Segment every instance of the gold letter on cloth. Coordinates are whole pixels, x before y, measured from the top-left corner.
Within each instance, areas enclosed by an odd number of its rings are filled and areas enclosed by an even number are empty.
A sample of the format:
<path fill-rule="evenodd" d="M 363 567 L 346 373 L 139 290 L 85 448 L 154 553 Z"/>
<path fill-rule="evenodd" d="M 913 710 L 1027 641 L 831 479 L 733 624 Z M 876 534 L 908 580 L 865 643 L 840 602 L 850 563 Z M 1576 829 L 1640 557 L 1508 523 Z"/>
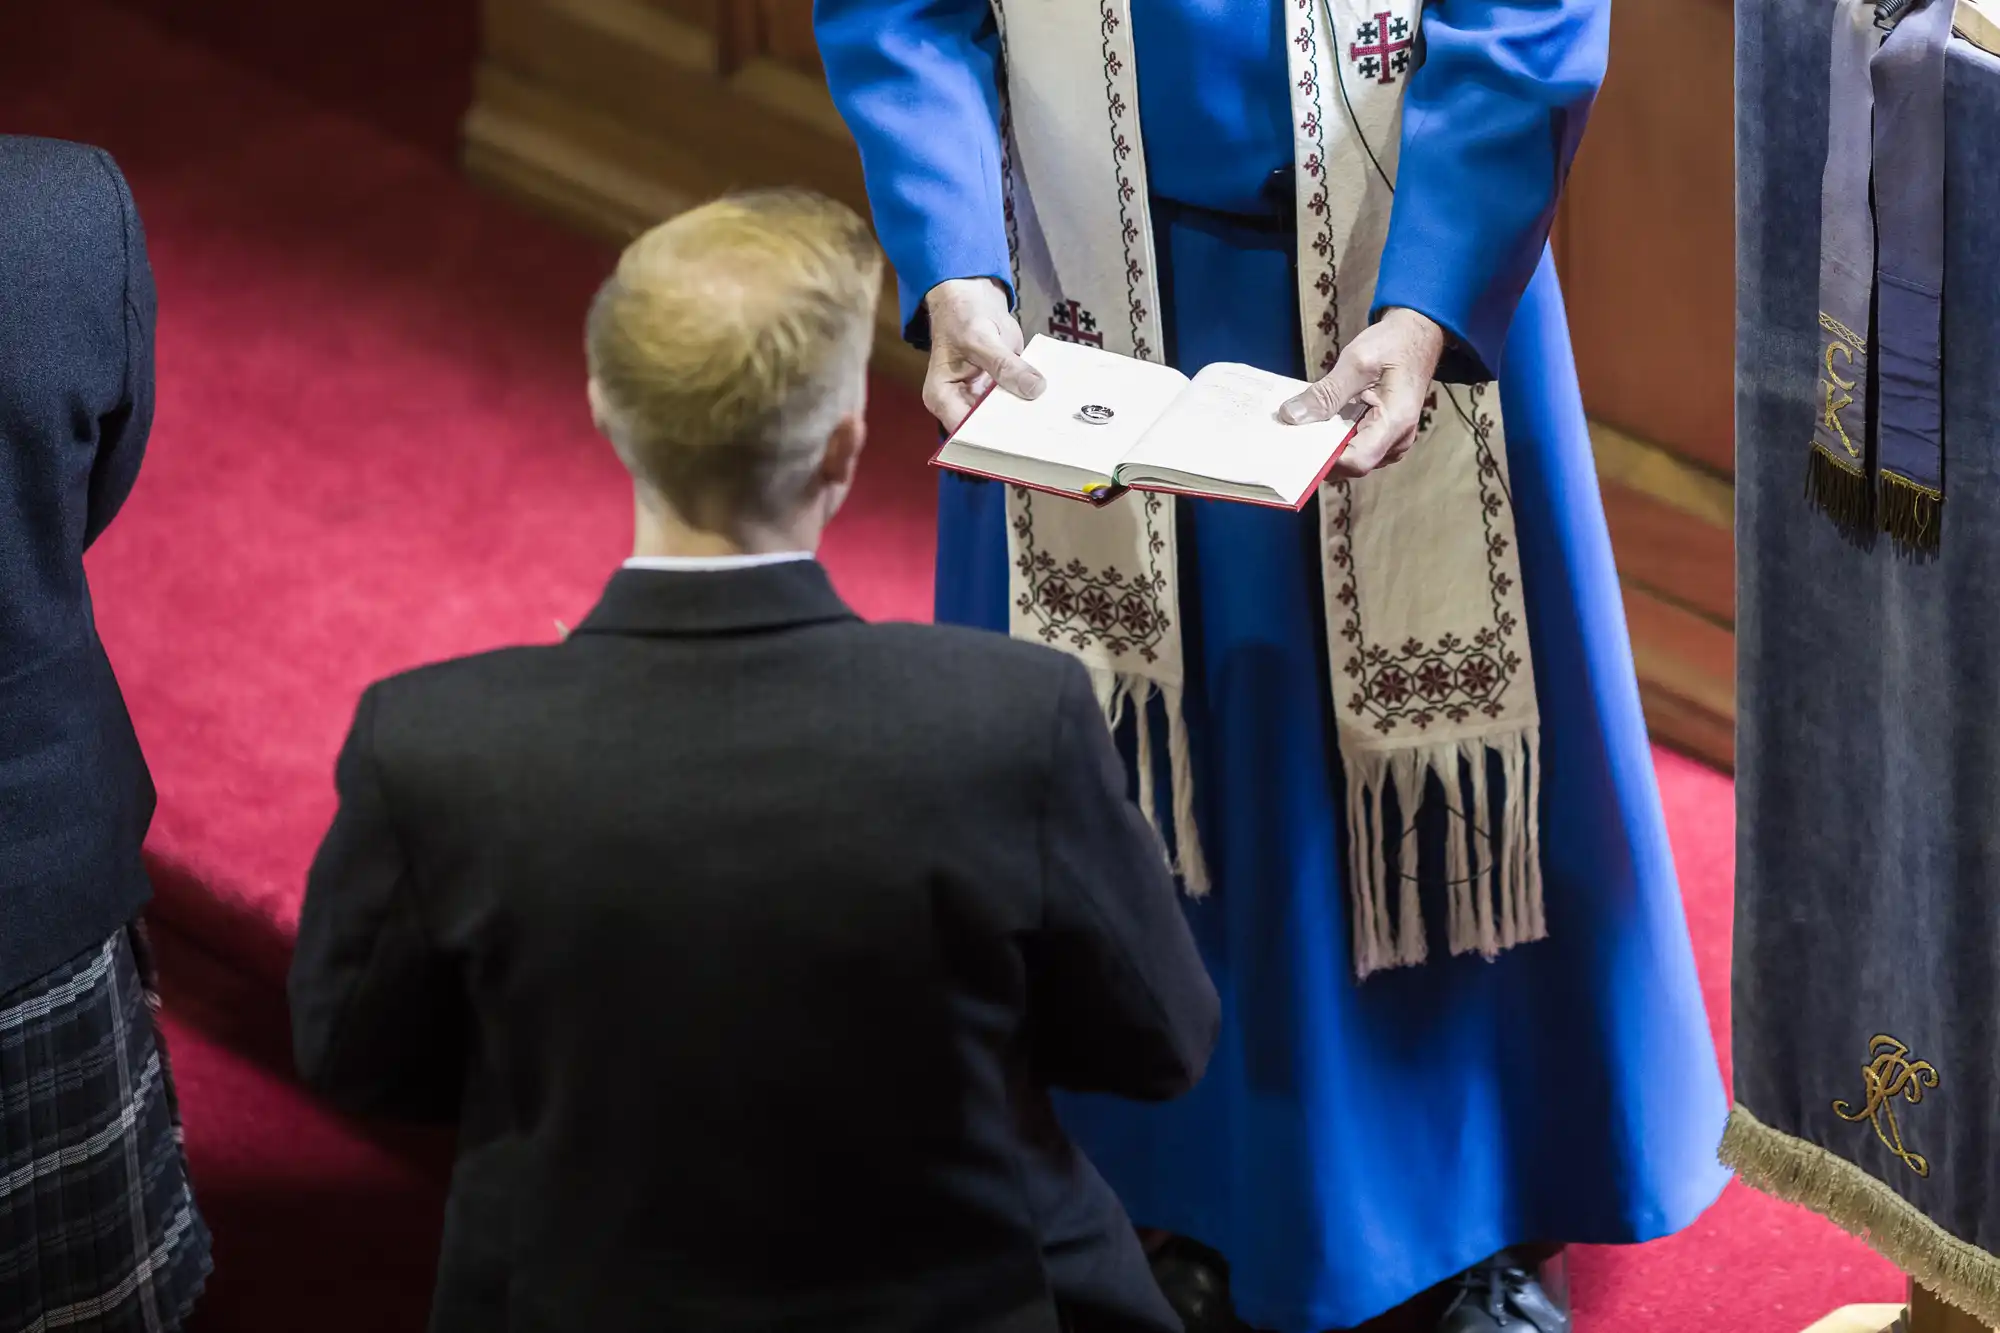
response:
<path fill-rule="evenodd" d="M 1844 367 L 1852 368 L 1860 340 L 1840 322 L 1822 313 L 1820 323 L 1826 338 L 1823 360 L 1825 376 L 1820 382 L 1822 393 L 1821 429 L 1830 440 L 1837 440 L 1851 458 L 1858 460 L 1863 454 L 1844 425 L 1841 413 L 1856 400 L 1851 392 L 1857 381 L 1852 377 L 1843 377 L 1835 363 L 1837 357 Z"/>
<path fill-rule="evenodd" d="M 1909 1048 L 1892 1037 L 1879 1034 L 1870 1040 L 1870 1060 L 1862 1069 L 1866 1099 L 1858 1110 L 1842 1099 L 1831 1103 L 1835 1114 L 1850 1122 L 1871 1121 L 1879 1139 L 1893 1154 L 1920 1177 L 1927 1177 L 1931 1168 L 1926 1157 L 1906 1149 L 1894 1111 L 1894 1102 L 1899 1096 L 1912 1105 L 1920 1104 L 1925 1090 L 1937 1088 L 1940 1078 L 1930 1062 L 1909 1060 Z"/>

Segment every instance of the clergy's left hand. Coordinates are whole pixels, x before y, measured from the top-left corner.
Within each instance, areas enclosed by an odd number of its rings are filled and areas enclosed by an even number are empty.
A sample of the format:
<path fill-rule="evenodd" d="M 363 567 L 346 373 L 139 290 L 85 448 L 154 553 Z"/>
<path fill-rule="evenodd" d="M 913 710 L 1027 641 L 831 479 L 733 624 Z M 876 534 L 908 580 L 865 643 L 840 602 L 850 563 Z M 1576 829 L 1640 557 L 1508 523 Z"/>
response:
<path fill-rule="evenodd" d="M 1281 419 L 1293 425 L 1326 421 L 1356 399 L 1370 408 L 1334 469 L 1336 475 L 1354 479 L 1400 460 L 1415 443 L 1424 404 L 1446 340 L 1442 328 L 1430 318 L 1411 310 L 1393 307 L 1347 344 L 1330 373 L 1279 409 Z"/>

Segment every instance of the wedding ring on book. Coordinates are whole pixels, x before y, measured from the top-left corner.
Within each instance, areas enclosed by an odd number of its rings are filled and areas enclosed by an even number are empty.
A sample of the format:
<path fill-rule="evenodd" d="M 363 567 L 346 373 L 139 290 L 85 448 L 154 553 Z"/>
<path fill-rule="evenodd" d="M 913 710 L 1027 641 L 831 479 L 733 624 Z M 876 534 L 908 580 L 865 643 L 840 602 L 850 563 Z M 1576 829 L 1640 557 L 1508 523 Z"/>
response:
<path fill-rule="evenodd" d="M 1090 424 L 1104 424 L 1110 421 L 1114 414 L 1112 409 L 1100 405 L 1086 404 L 1075 415 L 1080 420 Z"/>

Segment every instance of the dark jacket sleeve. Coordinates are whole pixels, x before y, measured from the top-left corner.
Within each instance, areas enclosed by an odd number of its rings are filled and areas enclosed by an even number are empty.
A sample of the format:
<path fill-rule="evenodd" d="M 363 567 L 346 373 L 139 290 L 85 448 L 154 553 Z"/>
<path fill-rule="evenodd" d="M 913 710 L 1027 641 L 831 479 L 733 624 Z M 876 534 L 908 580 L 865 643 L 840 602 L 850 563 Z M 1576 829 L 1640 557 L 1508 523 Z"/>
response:
<path fill-rule="evenodd" d="M 1156 1101 L 1178 1096 L 1199 1082 L 1220 1027 L 1217 995 L 1196 950 L 1160 840 L 1126 793 L 1126 774 L 1082 668 L 1072 663 L 1059 706 L 1041 837 L 1045 897 L 1041 927 L 1028 942 L 1030 1040 L 1035 1074 L 1048 1085 Z"/>
<path fill-rule="evenodd" d="M 143 229 L 128 184 L 109 154 L 97 149 L 97 157 L 110 178 L 119 207 L 124 256 L 122 389 L 115 407 L 99 421 L 99 445 L 90 476 L 85 546 L 95 542 L 119 511 L 136 482 L 153 421 L 155 385 L 154 339 L 156 316 L 156 293 Z"/>
<path fill-rule="evenodd" d="M 461 984 L 447 957 L 433 946 L 424 927 L 417 887 L 391 813 L 371 741 L 379 687 L 364 694 L 336 767 L 339 810 L 311 868 L 289 986 L 296 1063 L 303 1078 L 330 1099 L 354 1111 L 419 1119 L 455 1118 L 467 1057 L 466 1008 Z"/>

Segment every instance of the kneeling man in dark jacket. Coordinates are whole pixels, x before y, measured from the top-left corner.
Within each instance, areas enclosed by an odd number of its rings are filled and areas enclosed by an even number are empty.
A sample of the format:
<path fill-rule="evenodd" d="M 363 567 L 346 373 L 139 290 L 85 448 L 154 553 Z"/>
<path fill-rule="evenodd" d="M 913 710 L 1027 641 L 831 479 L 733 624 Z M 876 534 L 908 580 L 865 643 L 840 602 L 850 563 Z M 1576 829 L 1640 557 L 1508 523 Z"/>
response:
<path fill-rule="evenodd" d="M 1065 655 L 973 630 L 860 622 L 811 554 L 856 477 L 881 261 L 863 224 L 840 205 L 788 191 L 733 197 L 687 213 L 634 242 L 597 298 L 588 323 L 591 407 L 636 484 L 637 553 L 566 642 L 444 662 L 368 689 L 336 769 L 341 807 L 312 872 L 291 985 L 298 1062 L 314 1085 L 361 1111 L 456 1119 L 462 1129 L 431 1328 L 444 1333 L 831 1331 L 934 1333 L 1178 1330 L 1120 1205 L 1050 1114 L 1051 1086 L 1163 1100 L 1197 1081 L 1218 1031 L 1217 999 L 1186 928 L 1158 839 L 1133 803 L 1086 672 Z"/>

